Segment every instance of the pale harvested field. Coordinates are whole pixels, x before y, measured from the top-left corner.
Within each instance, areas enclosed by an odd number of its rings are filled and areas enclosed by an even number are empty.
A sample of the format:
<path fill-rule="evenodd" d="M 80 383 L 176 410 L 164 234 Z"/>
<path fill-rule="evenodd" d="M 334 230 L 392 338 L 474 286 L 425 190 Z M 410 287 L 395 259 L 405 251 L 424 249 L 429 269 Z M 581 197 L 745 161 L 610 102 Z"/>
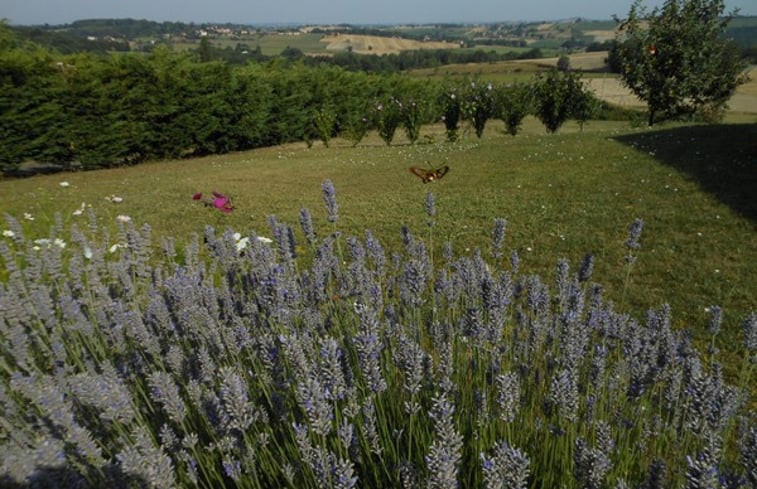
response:
<path fill-rule="evenodd" d="M 605 67 L 604 60 L 607 56 L 607 51 L 595 51 L 597 52 L 578 53 L 569 55 L 571 69 L 579 70 L 592 71 L 602 70 Z M 545 58 L 525 60 L 517 60 L 517 62 L 537 63 L 544 66 L 556 66 L 558 59 L 559 58 L 556 57 L 552 58 Z"/>
<path fill-rule="evenodd" d="M 619 79 L 615 78 L 592 78 L 583 80 L 588 85 L 600 99 L 617 105 L 633 107 L 643 107 L 646 105 L 634 95 L 625 87 L 621 83 Z M 750 81 L 739 87 L 734 95 L 730 100 L 728 104 L 730 110 L 734 112 L 753 113 L 757 113 L 757 67 L 750 68 Z"/>
<path fill-rule="evenodd" d="M 328 44 L 326 49 L 330 51 L 345 51 L 351 48 L 353 52 L 363 54 L 379 54 L 377 55 L 397 53 L 401 51 L 423 49 L 455 49 L 459 47 L 457 43 L 439 42 L 424 42 L 401 38 L 362 35 L 342 34 L 335 36 L 328 36 L 321 39 L 321 41 Z"/>
<path fill-rule="evenodd" d="M 585 35 L 592 36 L 596 42 L 602 42 L 615 39 L 616 34 L 616 30 L 588 30 L 583 32 Z"/>

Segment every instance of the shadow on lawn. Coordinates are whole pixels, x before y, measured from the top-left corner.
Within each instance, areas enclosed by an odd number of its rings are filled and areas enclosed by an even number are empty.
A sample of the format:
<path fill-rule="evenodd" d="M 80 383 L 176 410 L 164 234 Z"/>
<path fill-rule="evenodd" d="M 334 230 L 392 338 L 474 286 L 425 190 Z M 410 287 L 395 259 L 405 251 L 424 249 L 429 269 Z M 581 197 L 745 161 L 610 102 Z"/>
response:
<path fill-rule="evenodd" d="M 614 137 L 617 141 L 645 152 L 653 152 L 655 157 L 661 162 L 687 174 L 699 184 L 703 190 L 711 193 L 738 213 L 757 223 L 757 124 L 723 124 L 719 125 L 702 125 L 664 129 Z"/>
<path fill-rule="evenodd" d="M 125 475 L 117 466 L 109 465 L 102 470 L 106 480 L 98 482 L 95 486 L 89 482 L 77 471 L 68 467 L 38 467 L 28 479 L 22 482 L 17 481 L 6 475 L 0 477 L 0 489 L 56 489 L 65 488 L 88 489 L 99 489 L 103 488 L 114 489 L 126 489 L 145 488 L 149 487 L 148 483 L 141 478 L 133 475 Z"/>

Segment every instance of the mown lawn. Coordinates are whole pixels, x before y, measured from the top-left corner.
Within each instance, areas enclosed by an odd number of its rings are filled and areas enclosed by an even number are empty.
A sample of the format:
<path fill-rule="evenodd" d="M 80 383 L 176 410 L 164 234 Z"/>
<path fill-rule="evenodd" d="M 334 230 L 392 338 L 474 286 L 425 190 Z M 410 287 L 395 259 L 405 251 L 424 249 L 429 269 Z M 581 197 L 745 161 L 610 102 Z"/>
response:
<path fill-rule="evenodd" d="M 116 232 L 116 216 L 129 215 L 136 224 L 149 223 L 156 248 L 162 237 L 173 236 L 179 248 L 207 225 L 269 236 L 268 215 L 296 226 L 301 205 L 312 210 L 317 229 L 328 229 L 320 184 L 327 178 L 334 182 L 340 207 L 339 229 L 345 234 L 361 236 L 368 227 L 390 252 L 402 245 L 400 229 L 405 224 L 417 235 L 427 238 L 426 191 L 434 192 L 438 214 L 433 232 L 434 256 L 440 258 L 443 243 L 449 239 L 457 251 L 479 247 L 488 254 L 493 218 L 504 217 L 508 221 L 506 247 L 519 253 L 522 271 L 552 278 L 557 258 L 568 258 L 576 268 L 587 251 L 596 255 L 594 280 L 604 285 L 608 296 L 643 319 L 645 310 L 670 302 L 675 326 L 691 328 L 701 346 L 705 341 L 709 305 L 721 305 L 725 312 L 724 328 L 715 342 L 732 361 L 731 371 L 740 365 L 741 319 L 756 308 L 757 220 L 757 172 L 754 165 L 757 125 L 731 124 L 712 126 L 667 126 L 651 129 L 632 129 L 626 122 L 590 122 L 581 132 L 576 124 L 567 124 L 557 135 L 547 135 L 537 120 L 527 119 L 523 133 L 515 137 L 503 135 L 501 123 L 490 123 L 481 141 L 470 134 L 454 144 L 444 141 L 442 126 L 424 127 L 421 144 L 407 145 L 401 134 L 389 148 L 372 134 L 355 148 L 337 138 L 328 149 L 319 143 L 308 149 L 304 143 L 203 158 L 149 163 L 126 168 L 0 180 L 0 212 L 17 217 L 29 237 L 46 237 L 57 212 L 65 225 L 87 226 L 86 214 L 73 215 L 82 205 L 93 208 L 100 223 Z M 629 289 L 623 298 L 627 228 L 636 217 L 645 222 L 637 263 L 631 272 Z M 236 209 L 230 214 L 222 214 L 192 201 L 192 194 L 216 190 L 231 195 Z M 408 167 L 450 165 L 451 171 L 440 181 L 425 185 L 408 171 Z M 106 199 L 114 195 L 123 199 L 119 204 Z M 299 242 L 304 241 L 297 224 Z"/>

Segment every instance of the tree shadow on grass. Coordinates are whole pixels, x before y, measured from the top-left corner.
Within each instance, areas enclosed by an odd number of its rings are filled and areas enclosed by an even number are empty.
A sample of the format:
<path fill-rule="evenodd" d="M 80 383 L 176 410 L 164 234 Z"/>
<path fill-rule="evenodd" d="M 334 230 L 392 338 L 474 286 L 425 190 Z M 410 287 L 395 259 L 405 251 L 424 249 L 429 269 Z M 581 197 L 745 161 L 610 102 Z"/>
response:
<path fill-rule="evenodd" d="M 103 488 L 114 489 L 146 489 L 150 486 L 145 480 L 137 476 L 124 474 L 118 466 L 108 465 L 103 468 L 102 475 L 104 480 L 94 483 L 89 482 L 75 469 L 68 467 L 38 467 L 33 474 L 23 481 L 18 481 L 6 475 L 0 476 L 0 489 L 59 489 L 63 488 L 80 489 L 99 489 Z"/>
<path fill-rule="evenodd" d="M 621 135 L 613 138 L 622 143 L 631 146 L 640 151 L 650 152 L 662 163 L 687 174 L 700 185 L 702 189 L 712 194 L 734 211 L 757 223 L 757 124 L 723 124 L 719 125 L 704 125 L 670 128 L 647 132 Z"/>

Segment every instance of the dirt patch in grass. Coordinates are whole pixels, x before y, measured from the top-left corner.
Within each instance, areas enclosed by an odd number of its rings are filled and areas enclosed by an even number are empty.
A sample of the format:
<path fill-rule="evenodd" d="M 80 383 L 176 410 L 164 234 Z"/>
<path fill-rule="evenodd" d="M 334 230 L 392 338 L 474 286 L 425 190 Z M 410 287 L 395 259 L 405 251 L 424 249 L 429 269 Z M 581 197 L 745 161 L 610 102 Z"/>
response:
<path fill-rule="evenodd" d="M 363 54 L 375 54 L 379 55 L 397 53 L 401 51 L 423 49 L 454 49 L 459 48 L 459 44 L 448 42 L 424 42 L 396 37 L 389 37 L 347 34 L 342 34 L 338 35 L 325 37 L 320 41 L 328 44 L 326 49 L 330 51 L 346 51 L 351 49 L 353 52 Z"/>

